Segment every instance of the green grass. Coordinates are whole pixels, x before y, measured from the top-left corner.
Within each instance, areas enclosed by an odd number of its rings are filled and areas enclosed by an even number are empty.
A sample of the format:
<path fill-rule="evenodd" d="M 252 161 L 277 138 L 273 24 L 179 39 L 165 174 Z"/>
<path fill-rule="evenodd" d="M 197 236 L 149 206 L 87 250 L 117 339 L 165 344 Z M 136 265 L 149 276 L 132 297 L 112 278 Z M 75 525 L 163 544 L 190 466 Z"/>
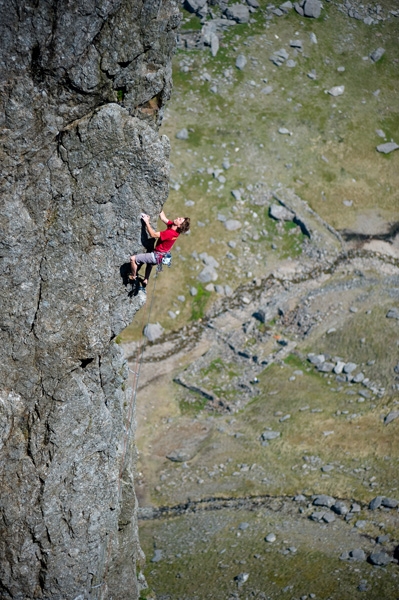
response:
<path fill-rule="evenodd" d="M 205 314 L 206 308 L 209 300 L 211 296 L 211 292 L 207 291 L 202 285 L 197 285 L 197 295 L 193 297 L 193 299 L 191 303 L 192 307 L 191 314 L 191 320 L 199 320 L 203 318 Z"/>

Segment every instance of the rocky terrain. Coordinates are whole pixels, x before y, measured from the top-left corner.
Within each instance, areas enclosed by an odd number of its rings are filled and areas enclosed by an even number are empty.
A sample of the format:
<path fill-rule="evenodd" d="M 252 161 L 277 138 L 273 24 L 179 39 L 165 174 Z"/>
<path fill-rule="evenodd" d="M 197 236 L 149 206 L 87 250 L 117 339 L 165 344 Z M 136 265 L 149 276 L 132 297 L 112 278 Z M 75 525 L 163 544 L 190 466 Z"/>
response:
<path fill-rule="evenodd" d="M 247 21 L 239 22 L 224 4 L 184 5 L 179 51 L 174 61 L 174 96 L 165 114 L 164 129 L 172 140 L 171 192 L 165 212 L 190 215 L 194 222 L 192 232 L 179 243 L 172 268 L 157 278 L 147 292 L 146 313 L 122 334 L 123 347 L 133 372 L 144 324 L 147 340 L 141 365 L 137 407 L 139 460 L 136 490 L 140 508 L 140 537 L 147 559 L 141 593 L 143 598 L 287 598 L 291 599 L 396 598 L 398 586 L 398 426 L 399 422 L 398 363 L 399 238 L 397 232 L 397 93 L 391 83 L 397 78 L 399 55 L 394 46 L 398 23 L 394 4 L 324 3 L 318 18 L 300 14 L 305 5 L 246 5 Z"/>

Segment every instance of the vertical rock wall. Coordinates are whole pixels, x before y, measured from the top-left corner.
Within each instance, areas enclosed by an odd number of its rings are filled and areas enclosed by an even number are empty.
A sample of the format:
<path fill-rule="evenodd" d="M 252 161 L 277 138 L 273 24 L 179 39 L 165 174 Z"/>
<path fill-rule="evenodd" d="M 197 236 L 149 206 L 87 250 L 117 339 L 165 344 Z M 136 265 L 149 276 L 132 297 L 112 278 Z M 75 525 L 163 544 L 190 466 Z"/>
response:
<path fill-rule="evenodd" d="M 136 563 L 140 550 L 137 538 L 133 476 L 134 445 L 131 438 L 126 451 L 126 433 L 132 412 L 131 390 L 126 389 L 127 367 L 114 339 L 140 308 L 140 296 L 130 298 L 120 273 L 130 254 L 140 248 L 139 214 L 143 211 L 155 215 L 167 197 L 169 141 L 157 133 L 163 106 L 171 91 L 171 60 L 179 18 L 176 5 L 170 0 L 17 0 L 13 3 L 0 0 L 1 195 L 0 414 L 0 528 L 0 599 L 133 599 L 137 597 Z"/>

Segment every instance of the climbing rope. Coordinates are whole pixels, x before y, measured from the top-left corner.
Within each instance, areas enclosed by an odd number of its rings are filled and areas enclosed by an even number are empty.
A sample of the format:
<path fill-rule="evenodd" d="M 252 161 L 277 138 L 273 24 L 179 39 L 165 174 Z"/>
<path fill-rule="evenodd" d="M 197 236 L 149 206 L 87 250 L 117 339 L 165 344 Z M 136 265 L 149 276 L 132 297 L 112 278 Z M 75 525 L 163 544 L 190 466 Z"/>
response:
<path fill-rule="evenodd" d="M 122 494 L 122 478 L 126 465 L 127 450 L 129 446 L 132 429 L 134 408 L 136 402 L 140 371 L 145 347 L 144 324 L 148 313 L 147 326 L 150 320 L 155 294 L 156 284 L 158 269 L 153 278 L 154 281 L 149 308 L 144 310 L 141 328 L 141 334 L 137 351 L 135 365 L 133 371 L 129 366 L 129 370 L 133 375 L 132 392 L 129 404 L 124 437 L 123 441 L 122 458 L 119 470 L 118 483 L 118 499 L 121 500 Z M 102 569 L 103 573 L 101 583 L 91 587 L 91 590 L 102 587 L 100 594 L 99 600 L 103 600 L 106 596 L 107 587 L 106 580 L 108 573 L 110 554 L 114 535 L 112 531 L 109 536 L 107 544 L 104 550 L 101 562 L 103 563 Z"/>

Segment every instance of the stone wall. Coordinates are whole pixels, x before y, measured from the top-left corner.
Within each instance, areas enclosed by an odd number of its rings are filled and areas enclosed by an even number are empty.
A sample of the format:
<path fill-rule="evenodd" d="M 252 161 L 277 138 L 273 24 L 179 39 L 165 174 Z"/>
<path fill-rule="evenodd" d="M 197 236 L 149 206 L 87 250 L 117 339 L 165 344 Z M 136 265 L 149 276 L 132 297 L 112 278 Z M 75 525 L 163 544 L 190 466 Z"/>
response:
<path fill-rule="evenodd" d="M 137 597 L 136 564 L 139 554 L 133 482 L 134 464 L 134 440 L 126 436 L 131 414 L 131 390 L 126 389 L 127 365 L 113 339 L 132 319 L 144 300 L 139 296 L 131 296 L 122 276 L 130 254 L 141 248 L 139 214 L 144 211 L 155 216 L 167 198 L 169 141 L 157 134 L 163 107 L 171 92 L 171 61 L 179 18 L 177 7 L 172 0 L 46 0 L 0 2 L 1 164 L 1 273 L 0 452 L 1 470 L 0 599 L 133 599 Z"/>

